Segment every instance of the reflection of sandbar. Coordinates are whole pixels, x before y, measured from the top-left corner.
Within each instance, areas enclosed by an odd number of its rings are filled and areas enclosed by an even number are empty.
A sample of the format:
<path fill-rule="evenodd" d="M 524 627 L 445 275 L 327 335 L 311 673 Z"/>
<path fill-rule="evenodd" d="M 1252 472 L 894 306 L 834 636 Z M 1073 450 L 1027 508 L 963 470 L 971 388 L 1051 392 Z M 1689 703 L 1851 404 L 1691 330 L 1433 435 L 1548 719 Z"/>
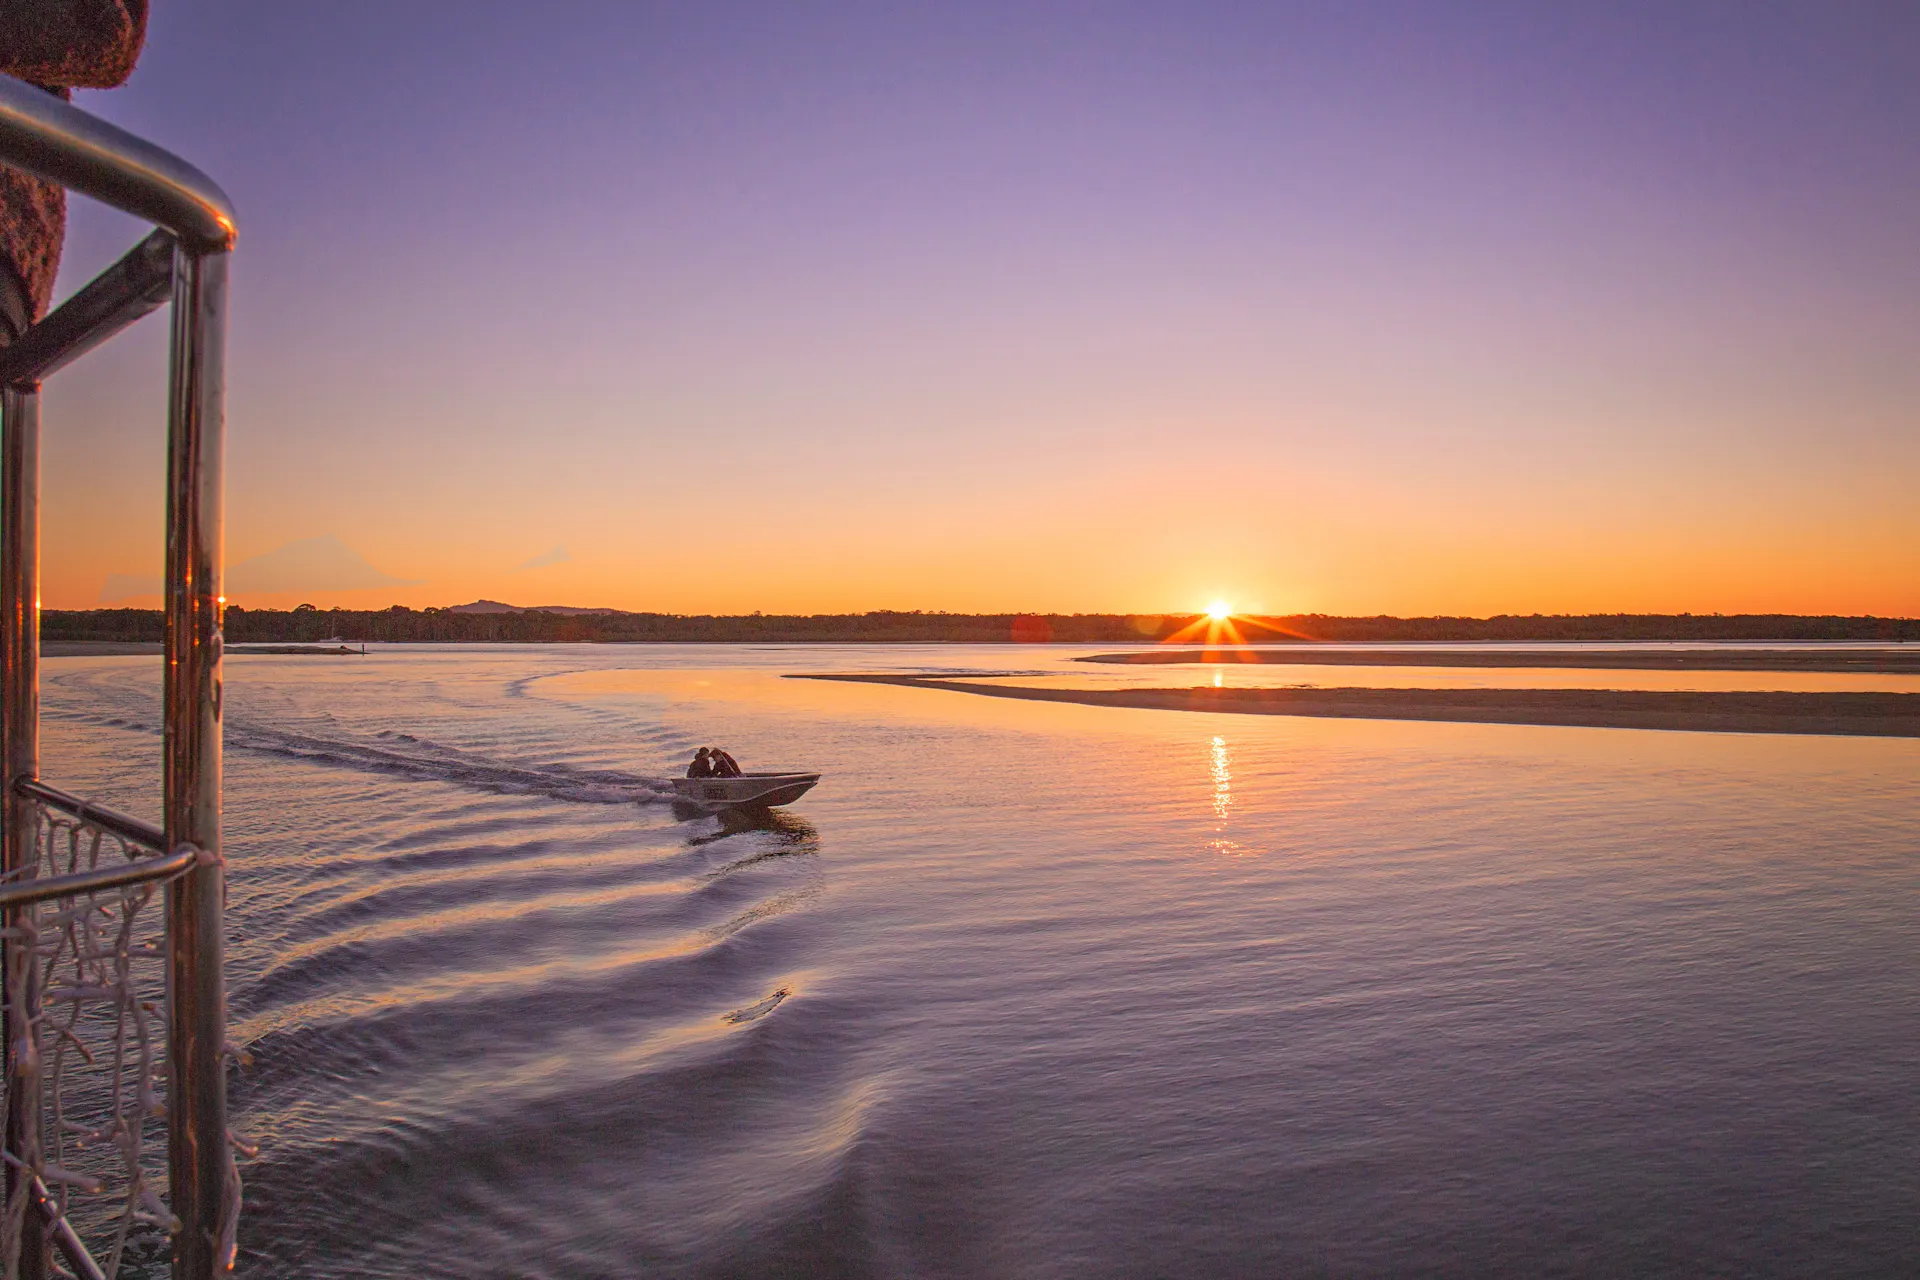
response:
<path fill-rule="evenodd" d="M 1247 688 L 1055 689 L 887 674 L 825 674 L 794 677 L 910 686 L 998 697 L 1116 707 L 1228 713 L 1724 732 L 1920 737 L 1920 694 L 1868 692 L 1724 692 L 1552 689 Z"/>
<path fill-rule="evenodd" d="M 1441 649 L 1360 650 L 1306 647 L 1282 649 L 1152 649 L 1091 655 L 1075 659 L 1084 662 L 1132 664 L 1276 664 L 1500 668 L 1548 668 L 1920 674 L 1920 646 L 1878 649 L 1805 649 L 1589 650 L 1581 649 L 1516 651 Z"/>

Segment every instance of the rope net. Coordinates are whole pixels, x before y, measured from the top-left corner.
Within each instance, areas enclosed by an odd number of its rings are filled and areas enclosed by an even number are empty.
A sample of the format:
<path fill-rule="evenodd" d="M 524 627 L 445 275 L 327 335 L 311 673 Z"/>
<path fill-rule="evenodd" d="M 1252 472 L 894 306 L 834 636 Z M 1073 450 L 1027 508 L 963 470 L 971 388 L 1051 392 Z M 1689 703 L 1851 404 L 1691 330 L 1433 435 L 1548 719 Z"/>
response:
<path fill-rule="evenodd" d="M 76 1232 L 103 1275 L 144 1273 L 149 1263 L 165 1262 L 177 1222 L 165 1203 L 166 1115 L 166 931 L 163 884 L 148 883 L 58 898 L 18 909 L 3 934 L 31 958 L 38 1008 L 23 1029 L 9 1017 L 10 1056 L 39 1070 L 39 1132 L 3 1154 L 14 1175 L 0 1226 L 0 1259 L 9 1278 L 16 1274 L 28 1214 L 36 1213 L 33 1172 L 41 1179 L 54 1213 Z M 42 877 L 86 872 L 159 852 L 36 801 L 23 801 L 31 813 L 37 874 Z M 10 972 L 6 994 L 9 1013 L 33 1002 L 23 973 Z M 57 1275 L 68 1261 L 56 1247 L 53 1257 Z"/>

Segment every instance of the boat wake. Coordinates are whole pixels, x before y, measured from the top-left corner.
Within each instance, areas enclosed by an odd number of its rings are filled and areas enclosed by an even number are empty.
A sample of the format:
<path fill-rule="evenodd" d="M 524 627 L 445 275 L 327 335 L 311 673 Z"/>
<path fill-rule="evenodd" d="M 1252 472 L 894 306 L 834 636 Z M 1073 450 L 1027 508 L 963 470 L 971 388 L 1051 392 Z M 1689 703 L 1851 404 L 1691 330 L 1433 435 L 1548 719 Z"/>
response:
<path fill-rule="evenodd" d="M 679 812 L 665 778 L 711 730 L 644 703 L 599 704 L 540 694 L 526 667 L 571 657 L 424 654 L 373 666 L 239 665 L 226 692 L 229 1036 L 251 1059 L 227 1084 L 235 1129 L 260 1150 L 247 1164 L 239 1273 L 257 1280 L 311 1276 L 515 1275 L 520 1276 L 714 1275 L 717 1256 L 736 1274 L 791 1274 L 783 1232 L 803 1231 L 835 1205 L 868 1140 L 872 1088 L 843 1044 L 847 1026 L 820 920 L 830 872 L 820 829 L 788 811 Z M 157 663 L 141 657 L 53 667 L 45 684 L 47 755 L 57 777 L 134 813 L 148 813 L 162 764 Z"/>
<path fill-rule="evenodd" d="M 227 749 L 415 780 L 443 782 L 498 794 L 529 795 L 582 804 L 671 804 L 675 790 L 668 779 L 618 769 L 582 767 L 548 759 L 515 761 L 491 752 L 451 745 L 393 728 L 355 732 L 331 714 L 296 707 L 277 700 L 266 700 L 250 714 L 230 705 L 223 731 Z M 162 720 L 155 690 L 127 683 L 126 670 L 58 672 L 48 683 L 72 698 L 49 700 L 44 719 L 138 734 L 159 740 Z M 486 744 L 554 755 L 558 744 L 508 733 L 487 734 Z M 641 730 L 640 739 L 661 737 Z M 609 727 L 595 726 L 600 735 Z"/>
<path fill-rule="evenodd" d="M 303 733 L 264 725 L 229 722 L 225 733 L 228 748 L 425 781 L 440 781 L 500 794 L 535 795 L 568 802 L 593 804 L 672 803 L 675 793 L 669 780 L 613 770 L 583 769 L 557 763 L 519 765 L 393 730 L 378 731 L 373 742 Z"/>

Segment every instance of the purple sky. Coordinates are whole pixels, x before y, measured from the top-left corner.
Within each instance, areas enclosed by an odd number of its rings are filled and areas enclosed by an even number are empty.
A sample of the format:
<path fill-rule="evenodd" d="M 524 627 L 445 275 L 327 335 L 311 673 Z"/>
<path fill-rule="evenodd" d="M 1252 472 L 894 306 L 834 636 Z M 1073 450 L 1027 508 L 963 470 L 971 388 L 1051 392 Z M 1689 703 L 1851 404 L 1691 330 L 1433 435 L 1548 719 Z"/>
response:
<path fill-rule="evenodd" d="M 1265 611 L 1920 610 L 1920 9 L 1911 4 L 805 5 L 155 3 L 151 43 L 131 86 L 80 103 L 176 150 L 221 180 L 241 212 L 230 391 L 230 561 L 288 552 L 252 572 L 253 603 L 567 602 L 687 611 L 875 608 L 1190 609 L 1218 597 Z M 49 390 L 47 604 L 80 607 L 158 570 L 162 331 L 153 321 Z M 124 218 L 78 207 L 62 289 L 74 288 L 139 234 Z"/>

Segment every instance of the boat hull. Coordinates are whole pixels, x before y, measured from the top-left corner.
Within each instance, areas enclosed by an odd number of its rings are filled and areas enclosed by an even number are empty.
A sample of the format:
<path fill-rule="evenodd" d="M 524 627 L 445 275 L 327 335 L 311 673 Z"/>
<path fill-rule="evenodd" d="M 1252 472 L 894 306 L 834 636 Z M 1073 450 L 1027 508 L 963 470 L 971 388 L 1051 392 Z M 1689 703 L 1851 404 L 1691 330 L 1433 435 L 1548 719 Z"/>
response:
<path fill-rule="evenodd" d="M 814 773 L 749 773 L 727 778 L 672 778 L 671 782 L 679 799 L 710 812 L 732 809 L 758 809 L 786 805 L 799 798 L 817 784 L 821 775 Z"/>

